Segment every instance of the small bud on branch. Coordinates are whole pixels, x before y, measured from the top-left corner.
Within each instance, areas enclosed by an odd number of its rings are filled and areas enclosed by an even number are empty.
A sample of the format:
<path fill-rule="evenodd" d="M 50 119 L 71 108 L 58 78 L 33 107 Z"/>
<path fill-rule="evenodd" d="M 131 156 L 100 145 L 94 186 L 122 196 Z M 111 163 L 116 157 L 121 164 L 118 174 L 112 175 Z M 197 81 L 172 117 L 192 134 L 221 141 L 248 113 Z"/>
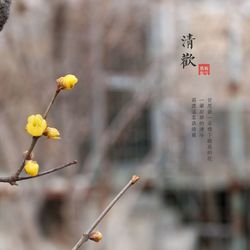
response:
<path fill-rule="evenodd" d="M 102 232 L 96 231 L 94 231 L 90 233 L 88 237 L 89 237 L 90 240 L 97 242 L 101 241 L 103 237 L 101 233 Z"/>

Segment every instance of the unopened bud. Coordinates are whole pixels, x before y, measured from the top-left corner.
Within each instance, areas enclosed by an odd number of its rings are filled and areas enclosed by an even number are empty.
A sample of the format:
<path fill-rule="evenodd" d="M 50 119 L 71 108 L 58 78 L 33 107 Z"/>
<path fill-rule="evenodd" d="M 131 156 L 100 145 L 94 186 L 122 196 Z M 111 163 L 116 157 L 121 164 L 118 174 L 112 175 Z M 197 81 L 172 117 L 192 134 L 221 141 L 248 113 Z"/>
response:
<path fill-rule="evenodd" d="M 48 137 L 50 139 L 60 139 L 60 135 L 59 131 L 55 128 L 49 127 L 47 127 L 43 134 L 43 135 Z"/>
<path fill-rule="evenodd" d="M 76 83 L 77 85 L 78 79 L 76 78 L 77 77 L 71 74 L 68 74 L 68 75 L 61 77 L 56 80 L 58 88 L 59 89 L 65 89 L 69 90 L 73 88 L 75 85 Z"/>
<path fill-rule="evenodd" d="M 39 170 L 39 166 L 37 162 L 32 160 L 26 160 L 25 163 L 24 169 L 27 174 L 31 176 L 35 176 L 38 175 Z"/>
<path fill-rule="evenodd" d="M 97 231 L 93 231 L 95 232 L 90 233 L 89 238 L 91 240 L 97 242 L 101 241 L 103 237 L 101 233 L 102 232 Z"/>

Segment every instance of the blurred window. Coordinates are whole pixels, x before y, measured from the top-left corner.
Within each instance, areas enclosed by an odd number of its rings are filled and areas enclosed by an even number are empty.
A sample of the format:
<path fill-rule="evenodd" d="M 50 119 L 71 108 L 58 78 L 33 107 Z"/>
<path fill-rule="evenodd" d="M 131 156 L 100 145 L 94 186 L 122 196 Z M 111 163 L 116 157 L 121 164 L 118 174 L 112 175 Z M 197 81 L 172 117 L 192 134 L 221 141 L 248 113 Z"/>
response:
<path fill-rule="evenodd" d="M 146 105 L 140 112 L 135 119 L 131 120 L 126 128 L 121 135 L 117 141 L 111 148 L 109 152 L 109 158 L 113 161 L 123 162 L 136 161 L 143 159 L 147 155 L 150 150 L 151 146 L 151 139 L 150 116 L 150 109 Z M 124 106 L 130 102 L 131 98 L 131 94 L 129 91 L 125 91 L 109 90 L 107 93 L 107 110 L 108 108 L 107 116 L 108 124 L 110 124 L 116 117 Z"/>

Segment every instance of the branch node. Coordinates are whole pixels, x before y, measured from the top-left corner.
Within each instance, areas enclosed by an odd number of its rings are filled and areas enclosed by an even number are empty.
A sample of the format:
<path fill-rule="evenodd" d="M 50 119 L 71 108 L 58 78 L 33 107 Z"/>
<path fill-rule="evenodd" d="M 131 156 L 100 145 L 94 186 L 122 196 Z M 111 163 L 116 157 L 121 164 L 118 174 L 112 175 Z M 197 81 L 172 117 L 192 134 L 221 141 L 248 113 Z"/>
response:
<path fill-rule="evenodd" d="M 9 181 L 9 184 L 12 186 L 18 186 L 18 182 L 17 184 L 16 180 L 11 180 L 13 181 Z"/>

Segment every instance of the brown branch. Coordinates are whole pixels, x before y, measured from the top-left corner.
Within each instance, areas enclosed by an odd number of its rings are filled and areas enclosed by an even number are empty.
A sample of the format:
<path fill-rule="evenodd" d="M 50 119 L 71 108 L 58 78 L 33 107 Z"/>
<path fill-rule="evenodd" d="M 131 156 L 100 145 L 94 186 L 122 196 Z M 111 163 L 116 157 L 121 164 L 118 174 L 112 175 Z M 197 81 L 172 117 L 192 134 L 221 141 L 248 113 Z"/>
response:
<path fill-rule="evenodd" d="M 13 177 L 13 179 L 17 179 L 20 174 L 22 171 L 25 165 L 25 161 L 28 159 L 31 154 L 39 138 L 40 137 L 33 137 L 32 140 L 29 150 L 27 152 L 21 165 L 18 169 Z"/>
<path fill-rule="evenodd" d="M 75 160 L 73 161 L 58 167 L 42 172 L 35 176 L 31 176 L 17 177 L 19 178 L 15 181 L 20 181 L 24 180 L 31 179 L 39 177 L 50 174 L 54 172 L 58 171 L 70 166 L 77 164 L 77 161 Z"/>
<path fill-rule="evenodd" d="M 55 93 L 48 106 L 46 109 L 46 110 L 43 115 L 43 118 L 46 119 L 49 112 L 51 108 L 51 107 L 55 100 L 58 94 L 60 93 L 61 89 L 59 88 L 57 88 Z"/>
<path fill-rule="evenodd" d="M 77 161 L 75 160 L 73 161 L 58 167 L 42 172 L 35 176 L 26 176 L 18 177 L 20 176 L 14 177 L 16 176 L 4 177 L 0 177 L 0 182 L 10 183 L 12 185 L 16 184 L 16 182 L 26 180 L 35 178 L 50 174 L 54 172 L 58 171 L 70 166 L 77 164 Z"/>
<path fill-rule="evenodd" d="M 83 244 L 89 240 L 90 235 L 93 231 L 103 219 L 106 215 L 112 208 L 117 202 L 125 193 L 127 190 L 139 180 L 139 177 L 137 176 L 132 176 L 131 180 L 126 185 L 109 204 L 105 209 L 93 223 L 90 227 L 86 233 L 84 233 L 80 239 L 75 245 L 72 249 L 72 250 L 76 250 L 80 248 Z"/>
<path fill-rule="evenodd" d="M 28 151 L 27 152 L 22 163 L 14 175 L 10 177 L 11 181 L 6 181 L 8 182 L 12 185 L 15 185 L 17 180 L 18 181 L 20 180 L 19 177 L 19 176 L 23 170 L 25 165 L 25 161 L 29 158 L 37 142 L 40 137 L 33 137 L 32 140 L 31 144 Z M 61 89 L 59 88 L 57 88 L 54 95 L 51 100 L 46 109 L 43 115 L 43 118 L 46 119 L 49 112 L 56 98 L 60 92 Z M 5 182 L 2 180 L 6 180 L 6 178 L 0 178 L 0 182 Z M 33 178 L 35 177 L 30 177 Z"/>

